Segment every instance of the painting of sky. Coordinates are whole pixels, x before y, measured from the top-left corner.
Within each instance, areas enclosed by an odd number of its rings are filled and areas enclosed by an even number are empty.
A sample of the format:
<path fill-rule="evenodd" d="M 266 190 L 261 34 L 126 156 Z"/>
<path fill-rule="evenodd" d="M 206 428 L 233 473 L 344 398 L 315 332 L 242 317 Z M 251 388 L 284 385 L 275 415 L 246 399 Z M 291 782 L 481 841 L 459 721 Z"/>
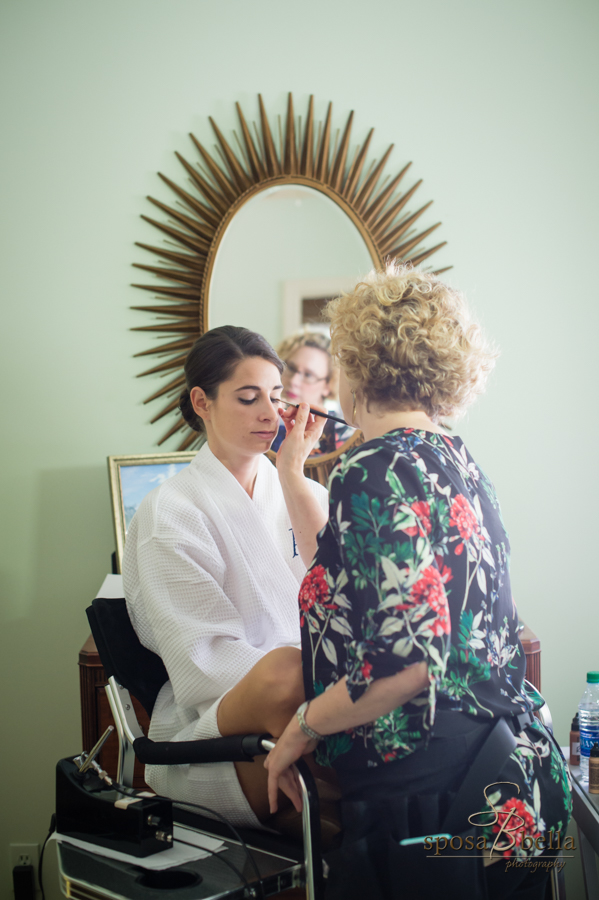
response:
<path fill-rule="evenodd" d="M 120 466 L 120 474 L 125 521 L 125 529 L 128 530 L 132 518 L 144 497 L 152 490 L 188 466 L 190 462 L 180 463 L 124 466 Z"/>

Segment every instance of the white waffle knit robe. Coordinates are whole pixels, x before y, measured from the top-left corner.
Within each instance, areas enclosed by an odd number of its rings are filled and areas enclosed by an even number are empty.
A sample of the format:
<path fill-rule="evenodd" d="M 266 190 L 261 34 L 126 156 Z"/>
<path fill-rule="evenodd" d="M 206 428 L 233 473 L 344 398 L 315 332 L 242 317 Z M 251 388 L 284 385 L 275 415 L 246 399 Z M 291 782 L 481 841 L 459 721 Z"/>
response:
<path fill-rule="evenodd" d="M 130 618 L 142 644 L 162 657 L 170 679 L 161 689 L 152 715 L 149 736 L 156 741 L 205 739 L 220 736 L 216 715 L 220 700 L 270 649 L 300 644 L 298 589 L 306 569 L 297 550 L 276 469 L 265 457 L 261 457 L 252 499 L 205 444 L 188 467 L 145 496 L 131 523 L 126 540 L 123 564 L 124 589 Z M 145 780 L 158 792 L 178 800 L 196 802 L 217 810 L 236 825 L 260 826 L 238 783 L 233 762 L 196 765 L 146 767 Z M 308 482 L 325 510 L 329 507 L 327 491 L 312 480 Z"/>

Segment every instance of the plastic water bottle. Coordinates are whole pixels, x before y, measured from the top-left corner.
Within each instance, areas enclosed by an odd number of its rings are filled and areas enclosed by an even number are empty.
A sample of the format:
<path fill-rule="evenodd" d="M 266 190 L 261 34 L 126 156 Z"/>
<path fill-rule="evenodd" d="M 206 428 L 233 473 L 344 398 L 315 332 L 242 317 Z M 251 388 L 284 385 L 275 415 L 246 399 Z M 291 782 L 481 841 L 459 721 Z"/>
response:
<path fill-rule="evenodd" d="M 594 743 L 599 741 L 599 671 L 587 672 L 587 686 L 579 705 L 580 754 L 580 765 L 582 778 L 588 781 L 589 773 L 589 756 Z"/>

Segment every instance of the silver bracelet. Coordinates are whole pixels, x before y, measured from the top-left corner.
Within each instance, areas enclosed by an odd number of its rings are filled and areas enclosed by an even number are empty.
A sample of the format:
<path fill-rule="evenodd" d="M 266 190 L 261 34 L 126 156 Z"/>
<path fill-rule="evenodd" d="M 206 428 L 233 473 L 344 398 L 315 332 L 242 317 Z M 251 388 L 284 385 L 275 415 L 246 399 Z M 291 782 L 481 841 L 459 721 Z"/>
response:
<path fill-rule="evenodd" d="M 308 708 L 310 701 L 306 701 L 301 704 L 297 710 L 296 715 L 301 730 L 309 737 L 314 740 L 320 741 L 323 740 L 323 735 L 321 735 L 308 726 L 305 720 L 305 714 Z"/>

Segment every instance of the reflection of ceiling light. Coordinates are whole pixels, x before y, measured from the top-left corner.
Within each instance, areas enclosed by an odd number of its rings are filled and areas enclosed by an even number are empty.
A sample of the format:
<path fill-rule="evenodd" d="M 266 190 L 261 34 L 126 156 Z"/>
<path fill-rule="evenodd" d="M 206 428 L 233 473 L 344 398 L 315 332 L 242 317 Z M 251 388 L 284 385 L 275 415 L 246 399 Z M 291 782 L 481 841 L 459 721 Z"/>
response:
<path fill-rule="evenodd" d="M 295 206 L 301 206 L 303 201 L 310 198 L 318 200 L 322 195 L 313 188 L 300 186 L 275 186 L 264 191 L 262 197 L 266 200 L 293 201 Z M 324 198 L 325 202 L 329 198 Z"/>

